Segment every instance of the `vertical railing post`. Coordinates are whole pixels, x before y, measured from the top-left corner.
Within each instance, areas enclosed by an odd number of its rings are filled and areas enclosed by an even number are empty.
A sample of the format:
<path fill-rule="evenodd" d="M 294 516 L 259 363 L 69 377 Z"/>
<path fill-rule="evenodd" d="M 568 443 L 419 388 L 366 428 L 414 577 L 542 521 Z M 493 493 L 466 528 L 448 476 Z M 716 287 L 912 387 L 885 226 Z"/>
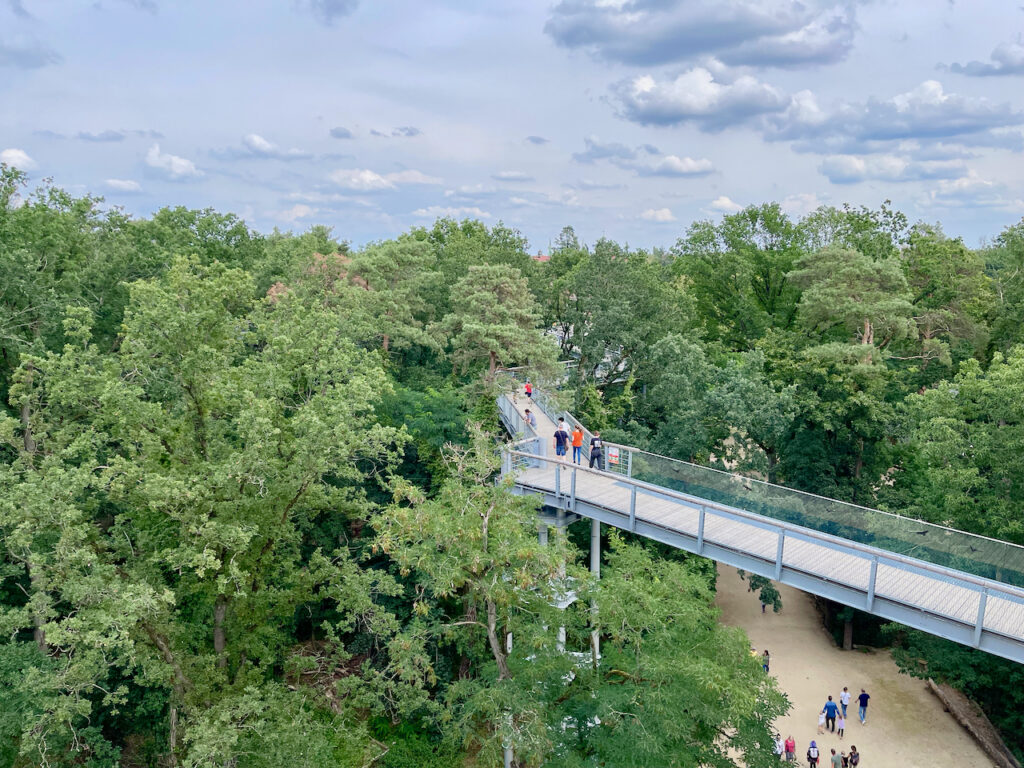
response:
<path fill-rule="evenodd" d="M 636 529 L 636 510 L 637 488 L 634 484 L 631 489 L 630 508 L 630 531 L 635 533 Z"/>
<path fill-rule="evenodd" d="M 984 588 L 980 594 L 978 611 L 974 634 L 974 639 L 973 644 L 976 648 L 980 646 L 981 639 L 984 627 L 984 621 L 986 610 L 988 594 L 988 588 Z"/>
<path fill-rule="evenodd" d="M 560 466 L 556 462 L 555 471 L 555 498 L 559 500 L 561 496 L 560 479 Z"/>
<path fill-rule="evenodd" d="M 873 610 L 873 605 L 875 597 L 878 563 L 878 555 L 872 556 L 869 579 L 865 611 L 870 612 Z"/>
<path fill-rule="evenodd" d="M 706 508 L 702 505 L 701 505 L 699 513 L 697 545 L 697 550 L 698 554 L 703 554 L 704 546 L 704 533 L 706 512 Z"/>
<path fill-rule="evenodd" d="M 780 579 L 783 565 L 783 559 L 785 539 L 785 529 L 780 528 L 778 532 L 778 538 L 775 568 L 775 574 L 774 578 L 777 582 Z"/>
<path fill-rule="evenodd" d="M 576 491 L 577 471 L 575 466 L 574 466 L 571 473 L 571 479 L 570 483 L 571 487 L 570 492 L 570 504 L 569 508 L 572 512 L 576 512 Z"/>
<path fill-rule="evenodd" d="M 590 565 L 590 570 L 596 581 L 600 579 L 600 541 L 601 523 L 596 519 L 591 520 Z M 591 633 L 592 661 L 595 666 L 600 656 L 600 640 L 599 633 L 596 627 L 598 616 L 598 606 L 596 600 L 592 598 L 590 608 L 593 628 Z"/>
<path fill-rule="evenodd" d="M 627 477 L 632 479 L 632 466 L 633 450 L 629 448 L 627 455 Z"/>
<path fill-rule="evenodd" d="M 511 451 L 505 449 L 502 453 L 502 475 L 504 476 L 511 473 L 512 461 Z"/>

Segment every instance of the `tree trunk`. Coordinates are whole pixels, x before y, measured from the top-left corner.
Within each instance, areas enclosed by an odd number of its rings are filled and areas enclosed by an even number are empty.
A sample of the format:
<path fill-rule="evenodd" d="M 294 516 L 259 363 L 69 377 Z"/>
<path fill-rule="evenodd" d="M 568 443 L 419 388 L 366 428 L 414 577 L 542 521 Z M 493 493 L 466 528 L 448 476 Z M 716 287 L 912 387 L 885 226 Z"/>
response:
<path fill-rule="evenodd" d="M 846 619 L 844 626 L 844 630 L 843 649 L 848 651 L 853 649 L 853 624 L 852 619 Z"/>
<path fill-rule="evenodd" d="M 228 602 L 227 597 L 223 595 L 217 595 L 214 611 L 214 620 L 213 641 L 215 653 L 217 657 L 217 668 L 225 668 L 227 663 L 227 658 L 225 653 L 226 639 L 223 624 L 226 614 Z"/>
<path fill-rule="evenodd" d="M 169 721 L 168 744 L 172 765 L 178 765 L 177 745 L 178 741 L 178 709 L 176 701 L 172 700 L 169 707 Z"/>
<path fill-rule="evenodd" d="M 499 669 L 499 675 L 498 680 L 510 679 L 510 672 L 507 663 L 507 659 L 503 650 L 501 642 L 498 636 L 496 627 L 497 619 L 497 613 L 496 604 L 490 600 L 486 600 L 487 620 L 487 634 L 490 647 Z"/>
<path fill-rule="evenodd" d="M 487 380 L 489 384 L 494 381 L 496 372 L 497 364 L 496 351 L 489 351 L 489 367 Z"/>
<path fill-rule="evenodd" d="M 23 432 L 23 447 L 33 463 L 37 448 L 31 424 L 31 408 L 28 395 L 31 391 L 31 386 L 34 369 L 29 362 L 25 367 L 26 373 L 26 399 L 22 402 L 20 410 L 20 419 Z M 33 618 L 34 627 L 33 636 L 39 651 L 44 654 L 49 652 L 44 629 L 45 617 L 35 612 Z M 33 566 L 31 560 L 26 564 L 33 594 L 41 591 L 38 569 Z"/>
<path fill-rule="evenodd" d="M 388 334 L 384 334 L 382 338 L 382 346 L 385 353 L 389 353 L 390 339 Z"/>

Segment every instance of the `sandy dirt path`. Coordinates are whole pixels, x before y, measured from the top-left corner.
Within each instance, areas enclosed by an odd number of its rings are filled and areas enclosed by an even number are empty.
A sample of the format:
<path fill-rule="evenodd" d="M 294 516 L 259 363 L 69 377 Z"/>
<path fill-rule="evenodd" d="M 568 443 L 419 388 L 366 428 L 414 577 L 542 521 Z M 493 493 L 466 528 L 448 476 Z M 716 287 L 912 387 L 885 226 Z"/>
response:
<path fill-rule="evenodd" d="M 811 596 L 778 584 L 783 601 L 783 612 L 762 614 L 758 600 L 733 568 L 719 565 L 717 604 L 722 612 L 722 623 L 744 629 L 759 654 L 767 647 L 771 657 L 771 671 L 793 704 L 791 712 L 776 723 L 784 739 L 791 734 L 797 743 L 797 765 L 807 766 L 805 755 L 811 739 L 816 739 L 822 756 L 819 766 L 829 766 L 830 748 L 848 751 L 852 742 L 861 754 L 860 768 L 992 768 L 993 763 L 925 687 L 924 681 L 901 674 L 887 652 L 845 652 L 837 648 L 823 628 Z M 829 694 L 836 702 L 844 684 L 852 693 L 844 741 L 832 734 L 817 735 L 817 717 Z M 862 687 L 871 695 L 866 725 L 861 725 L 857 716 L 856 697 Z"/>

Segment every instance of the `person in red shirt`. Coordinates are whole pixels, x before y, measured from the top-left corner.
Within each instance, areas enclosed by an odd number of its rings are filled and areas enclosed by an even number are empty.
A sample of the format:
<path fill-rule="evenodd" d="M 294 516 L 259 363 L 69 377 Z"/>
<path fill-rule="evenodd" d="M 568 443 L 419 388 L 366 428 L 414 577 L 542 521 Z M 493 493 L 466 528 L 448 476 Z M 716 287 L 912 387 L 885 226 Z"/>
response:
<path fill-rule="evenodd" d="M 573 451 L 573 462 L 577 464 L 581 463 L 582 451 L 582 447 L 584 435 L 580 426 L 576 425 L 572 431 L 571 436 Z"/>
<path fill-rule="evenodd" d="M 527 380 L 524 387 L 525 393 L 527 397 L 532 399 L 533 389 L 531 382 Z"/>

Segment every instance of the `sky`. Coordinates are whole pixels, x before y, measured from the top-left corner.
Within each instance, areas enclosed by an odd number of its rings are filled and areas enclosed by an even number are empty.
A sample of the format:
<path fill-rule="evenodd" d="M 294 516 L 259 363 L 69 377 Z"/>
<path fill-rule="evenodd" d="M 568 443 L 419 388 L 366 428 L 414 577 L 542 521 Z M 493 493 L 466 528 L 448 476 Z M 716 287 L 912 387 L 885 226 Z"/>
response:
<path fill-rule="evenodd" d="M 93 193 L 139 217 L 170 204 L 235 212 L 259 231 L 300 230 L 323 223 L 357 247 L 448 216 L 504 223 L 526 234 L 533 252 L 546 251 L 563 226 L 571 225 L 586 243 L 606 236 L 636 247 L 670 247 L 696 219 L 716 219 L 749 205 L 777 201 L 796 218 L 823 204 L 876 206 L 888 199 L 913 221 L 941 222 L 945 231 L 975 246 L 1024 218 L 1024 6 L 1020 0 L 567 0 L 556 2 L 457 0 L 0 0 L 0 160 L 79 194 Z"/>

